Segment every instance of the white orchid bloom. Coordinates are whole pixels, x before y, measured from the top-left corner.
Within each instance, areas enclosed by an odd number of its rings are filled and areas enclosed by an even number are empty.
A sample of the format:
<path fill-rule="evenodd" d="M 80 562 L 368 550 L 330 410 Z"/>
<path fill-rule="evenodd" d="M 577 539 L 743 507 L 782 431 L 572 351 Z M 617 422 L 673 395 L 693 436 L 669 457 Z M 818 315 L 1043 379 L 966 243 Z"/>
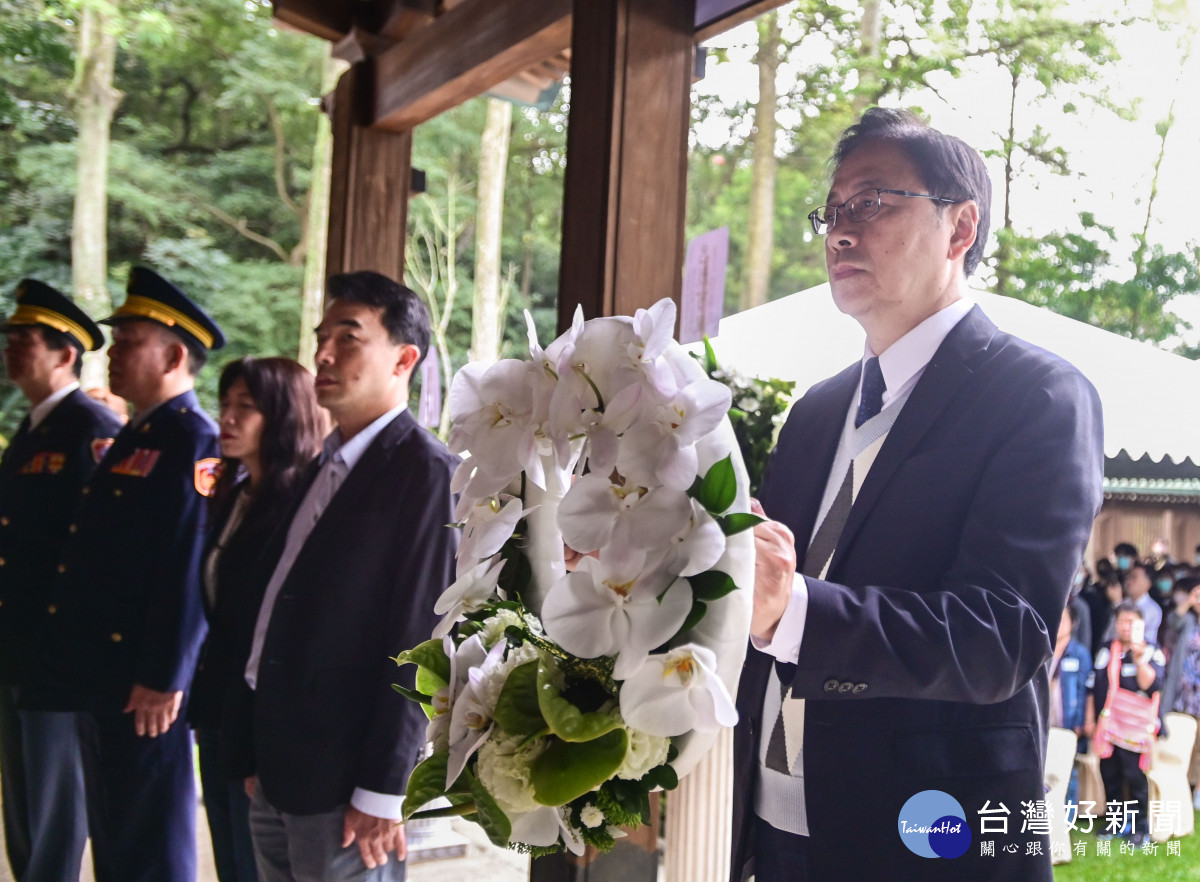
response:
<path fill-rule="evenodd" d="M 638 309 L 631 322 L 636 336 L 626 347 L 626 354 L 632 364 L 641 372 L 652 387 L 661 395 L 670 395 L 675 387 L 674 376 L 669 364 L 661 358 L 673 341 L 676 312 L 675 302 L 668 298 L 663 298 L 647 309 Z"/>
<path fill-rule="evenodd" d="M 620 681 L 638 668 L 650 651 L 676 635 L 692 606 L 692 592 L 687 582 L 661 570 L 643 571 L 645 561 L 643 555 L 631 563 L 615 564 L 607 559 L 584 558 L 574 572 L 568 574 L 552 588 L 543 605 L 542 622 L 547 635 L 569 653 L 584 658 L 617 655 L 614 677 Z"/>
<path fill-rule="evenodd" d="M 496 494 L 477 499 L 463 496 L 456 509 L 456 518 L 464 524 L 458 554 L 458 576 L 478 561 L 490 557 L 500 551 L 504 544 L 512 535 L 518 523 L 528 512 L 522 506 L 520 498 L 504 494 Z"/>
<path fill-rule="evenodd" d="M 448 635 L 442 637 L 443 650 L 450 664 L 450 675 L 446 686 L 441 689 L 433 696 L 432 707 L 434 715 L 427 726 L 426 740 L 434 743 L 436 751 L 448 749 L 448 738 L 451 714 L 457 694 L 467 680 L 467 673 L 471 667 L 481 664 L 487 655 L 487 649 L 478 634 L 473 636 L 462 642 L 456 649 L 453 639 Z"/>
<path fill-rule="evenodd" d="M 725 385 L 706 379 L 683 387 L 667 402 L 659 406 L 625 433 L 617 460 L 617 469 L 630 480 L 643 485 L 661 484 L 685 492 L 696 478 L 699 466 L 696 442 L 716 428 L 728 413 L 731 401 L 731 391 Z"/>
<path fill-rule="evenodd" d="M 582 411 L 580 415 L 582 430 L 587 439 L 587 463 L 591 471 L 601 474 L 609 474 L 616 465 L 618 451 L 619 437 L 639 417 L 644 390 L 642 386 L 635 384 L 623 389 L 608 402 L 603 412 L 592 410 Z"/>
<path fill-rule="evenodd" d="M 445 616 L 435 627 L 432 634 L 433 638 L 442 638 L 449 634 L 455 623 L 467 613 L 476 611 L 482 608 L 496 592 L 499 573 L 504 564 L 503 560 L 494 561 L 490 558 L 463 572 L 456 581 L 444 591 L 435 604 L 434 613 Z"/>
<path fill-rule="evenodd" d="M 565 495 L 558 509 L 558 522 L 565 544 L 578 551 L 589 552 L 609 547 L 625 552 L 661 548 L 684 529 L 692 515 L 691 501 L 684 492 L 662 487 L 649 489 L 631 484 L 622 486 L 611 483 L 607 475 L 592 473 L 580 478 Z"/>
<path fill-rule="evenodd" d="M 466 683 L 461 683 L 453 701 L 449 732 L 449 754 L 446 785 L 448 791 L 462 772 L 468 760 L 490 735 L 493 727 L 492 716 L 495 707 L 488 705 L 489 689 L 485 688 L 485 683 L 496 668 L 502 664 L 506 644 L 501 640 L 488 652 L 482 662 L 467 669 Z"/>
<path fill-rule="evenodd" d="M 717 674 L 717 658 L 710 649 L 694 644 L 686 644 L 663 654 L 650 656 L 623 684 L 620 695 L 621 714 L 628 725 L 652 735 L 667 737 L 680 735 L 693 730 L 710 731 L 735 725 L 739 716 L 725 685 Z"/>
<path fill-rule="evenodd" d="M 542 481 L 541 463 L 537 453 L 537 425 L 534 418 L 534 405 L 531 373 L 539 369 L 523 360 L 505 359 L 488 366 L 477 363 L 468 364 L 458 372 L 451 385 L 448 400 L 453 426 L 447 446 L 456 453 L 470 452 L 475 471 L 464 490 L 471 496 L 486 496 L 501 491 L 515 473 L 525 469 L 531 481 Z"/>
<path fill-rule="evenodd" d="M 668 545 L 662 562 L 660 566 L 683 577 L 690 577 L 714 568 L 725 552 L 727 543 L 725 535 L 718 523 L 698 501 L 688 498 L 691 505 L 691 516 L 682 531 L 674 536 Z"/>
<path fill-rule="evenodd" d="M 511 816 L 511 841 L 521 842 L 529 845 L 547 847 L 555 844 L 560 836 L 567 850 L 578 856 L 583 855 L 585 845 L 580 834 L 567 823 L 563 809 L 546 806 L 532 811 Z"/>

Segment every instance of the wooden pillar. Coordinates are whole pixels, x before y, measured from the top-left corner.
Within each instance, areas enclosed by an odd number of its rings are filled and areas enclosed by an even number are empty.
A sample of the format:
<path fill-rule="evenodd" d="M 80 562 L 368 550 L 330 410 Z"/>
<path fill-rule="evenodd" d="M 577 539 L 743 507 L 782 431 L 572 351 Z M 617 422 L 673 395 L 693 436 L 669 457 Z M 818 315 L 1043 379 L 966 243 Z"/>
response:
<path fill-rule="evenodd" d="M 586 317 L 631 313 L 664 297 L 680 298 L 683 253 L 691 76 L 693 71 L 695 0 L 587 0 L 574 4 L 572 32 L 571 110 L 568 127 L 559 301 L 559 330 L 568 327 L 577 303 L 582 305 Z"/>
<path fill-rule="evenodd" d="M 367 61 L 352 66 L 341 78 L 333 95 L 332 119 L 333 145 L 327 262 L 327 274 L 365 270 L 376 271 L 402 282 L 404 278 L 408 199 L 411 174 L 412 131 L 392 132 L 361 125 L 371 110 L 372 75 Z"/>

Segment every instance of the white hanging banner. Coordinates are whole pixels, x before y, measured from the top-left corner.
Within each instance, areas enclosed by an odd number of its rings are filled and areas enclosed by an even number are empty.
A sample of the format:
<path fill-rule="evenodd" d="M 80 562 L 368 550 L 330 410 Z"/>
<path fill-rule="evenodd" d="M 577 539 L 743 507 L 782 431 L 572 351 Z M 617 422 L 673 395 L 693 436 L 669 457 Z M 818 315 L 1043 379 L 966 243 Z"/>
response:
<path fill-rule="evenodd" d="M 685 344 L 701 340 L 706 335 L 710 337 L 717 336 L 723 311 L 725 282 L 729 242 L 729 227 L 725 226 L 699 235 L 689 241 L 685 263 L 680 310 L 680 342 Z"/>

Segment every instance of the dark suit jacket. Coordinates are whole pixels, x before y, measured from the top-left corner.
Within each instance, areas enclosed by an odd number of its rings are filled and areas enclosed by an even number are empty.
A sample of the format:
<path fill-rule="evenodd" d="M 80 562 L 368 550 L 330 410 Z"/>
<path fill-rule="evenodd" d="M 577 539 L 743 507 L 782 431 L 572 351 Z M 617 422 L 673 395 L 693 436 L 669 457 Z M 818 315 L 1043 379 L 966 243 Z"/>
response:
<path fill-rule="evenodd" d="M 790 672 L 795 697 L 807 698 L 803 751 L 806 796 L 815 879 L 1051 879 L 1048 838 L 1021 834 L 1023 801 L 1041 800 L 1048 688 L 1047 667 L 1067 594 L 1101 500 L 1103 458 L 1100 404 L 1092 386 L 1070 364 L 1000 331 L 975 307 L 948 335 L 919 380 L 864 481 L 830 564 L 827 583 L 809 579 L 810 599 L 798 663 Z M 781 435 L 761 492 L 765 512 L 794 530 L 802 562 L 859 373 L 858 363 L 810 390 L 795 407 Z M 749 832 L 764 689 L 771 658 L 751 648 L 742 679 L 736 740 L 735 879 L 750 853 Z M 899 810 L 910 797 L 927 788 L 945 791 L 961 803 L 974 839 L 965 856 L 952 860 L 922 858 L 907 850 L 898 833 Z M 986 801 L 1009 809 L 1009 836 L 994 835 L 996 858 L 980 857 L 980 810 Z M 1026 856 L 1026 842 L 1038 838 L 1045 857 Z M 1018 855 L 1002 850 L 1016 842 Z"/>
<path fill-rule="evenodd" d="M 49 592 L 62 544 L 68 536 L 68 527 L 83 484 L 89 478 L 109 443 L 122 427 L 118 417 L 106 407 L 76 388 L 54 407 L 32 432 L 27 430 L 28 422 L 23 422 L 0 464 L 0 683 L 19 684 L 30 654 L 44 641 L 48 620 Z"/>
<path fill-rule="evenodd" d="M 314 526 L 278 594 L 264 642 L 253 703 L 254 768 L 267 799 L 280 811 L 296 814 L 327 813 L 348 802 L 356 788 L 401 795 L 419 751 L 424 747 L 426 719 L 420 707 L 396 694 L 390 684 L 404 681 L 392 658 L 401 651 L 428 639 L 438 618 L 432 611 L 437 597 L 453 581 L 457 531 L 448 526 L 454 519 L 450 481 L 459 460 L 405 410 L 372 441 Z M 268 555 L 277 558 L 287 535 L 281 528 Z M 319 468 L 319 461 L 312 465 L 306 488 Z"/>
<path fill-rule="evenodd" d="M 208 488 L 198 470 L 218 456 L 216 424 L 202 411 L 194 392 L 188 391 L 160 405 L 138 425 L 126 425 L 85 486 L 60 557 L 49 603 L 55 610 L 50 636 L 32 674 L 37 709 L 121 713 L 134 683 L 161 692 L 187 690 L 206 628 L 199 579 L 199 558 L 204 539 Z"/>

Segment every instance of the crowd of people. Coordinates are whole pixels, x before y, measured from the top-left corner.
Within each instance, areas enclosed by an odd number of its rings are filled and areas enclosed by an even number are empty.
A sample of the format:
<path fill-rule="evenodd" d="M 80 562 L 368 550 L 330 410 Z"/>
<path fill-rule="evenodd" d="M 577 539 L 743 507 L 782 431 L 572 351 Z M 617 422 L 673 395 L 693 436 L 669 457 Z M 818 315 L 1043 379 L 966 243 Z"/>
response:
<path fill-rule="evenodd" d="M 97 882 L 194 882 L 197 873 L 193 731 L 217 873 L 221 882 L 403 878 L 406 844 L 400 818 L 407 777 L 423 748 L 425 715 L 389 687 L 404 680 L 390 656 L 429 637 L 436 597 L 453 580 L 456 540 L 450 482 L 458 460 L 407 411 L 408 382 L 429 347 L 429 316 L 415 293 L 376 272 L 331 276 L 317 338 L 316 375 L 286 357 L 241 358 L 226 365 L 220 376 L 218 421 L 203 413 L 192 386 L 209 353 L 225 343 L 220 327 L 179 288 L 150 269 L 133 269 L 125 303 L 102 322 L 112 326 L 107 390 L 85 395 L 79 381 L 82 355 L 104 345 L 101 328 L 63 293 L 32 279 L 18 285 L 15 310 L 5 325 L 7 372 L 31 406 L 0 462 L 0 768 L 8 858 L 18 882 L 76 882 L 89 835 Z M 126 421 L 111 406 L 126 400 L 134 411 Z"/>
<path fill-rule="evenodd" d="M 1095 575 L 1082 565 L 1076 576 L 1058 633 L 1051 678 L 1050 725 L 1070 729 L 1079 737 L 1079 753 L 1097 750 L 1108 804 L 1132 802 L 1134 810 L 1120 815 L 1124 822 L 1100 834 L 1127 836 L 1138 846 L 1146 840 L 1149 829 L 1147 770 L 1152 759 L 1152 738 L 1166 735 L 1165 714 L 1177 712 L 1200 718 L 1200 548 L 1196 547 L 1196 566 L 1172 558 L 1166 539 L 1158 539 L 1144 558 L 1131 542 L 1118 542 L 1111 557 L 1097 560 Z M 1200 742 L 1194 747 L 1188 773 L 1196 810 L 1200 809 Z M 1123 695 L 1143 699 L 1123 705 L 1109 698 L 1118 687 Z M 1067 800 L 1074 803 L 1078 784 L 1074 775 Z"/>

